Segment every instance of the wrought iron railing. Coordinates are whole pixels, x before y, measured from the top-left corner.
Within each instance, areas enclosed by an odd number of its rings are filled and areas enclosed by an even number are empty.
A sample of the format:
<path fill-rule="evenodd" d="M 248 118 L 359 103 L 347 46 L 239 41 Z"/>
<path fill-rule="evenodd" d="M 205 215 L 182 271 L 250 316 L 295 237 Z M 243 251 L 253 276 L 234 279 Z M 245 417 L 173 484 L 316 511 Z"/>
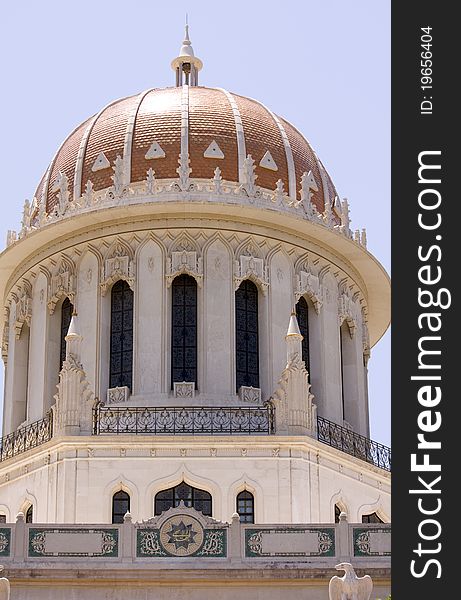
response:
<path fill-rule="evenodd" d="M 93 417 L 93 434 L 138 434 L 198 435 L 202 434 L 213 435 L 275 434 L 275 417 L 273 404 L 269 402 L 261 407 L 112 407 L 99 404 L 94 408 Z"/>
<path fill-rule="evenodd" d="M 391 471 L 391 448 L 390 448 L 354 432 L 345 427 L 339 425 L 322 417 L 318 416 L 317 421 L 317 436 L 318 440 L 353 456 L 386 470 Z"/>
<path fill-rule="evenodd" d="M 53 434 L 53 416 L 52 411 L 49 411 L 45 418 L 34 422 L 15 431 L 7 435 L 0 439 L 0 462 L 36 447 L 50 440 Z"/>

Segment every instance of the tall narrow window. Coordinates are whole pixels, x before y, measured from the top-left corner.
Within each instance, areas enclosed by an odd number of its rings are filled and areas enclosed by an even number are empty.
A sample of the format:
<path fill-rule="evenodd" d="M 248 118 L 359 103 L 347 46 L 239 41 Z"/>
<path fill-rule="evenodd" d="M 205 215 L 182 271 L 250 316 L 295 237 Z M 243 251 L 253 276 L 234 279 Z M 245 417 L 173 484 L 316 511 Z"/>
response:
<path fill-rule="evenodd" d="M 343 420 L 346 420 L 345 407 L 345 382 L 344 371 L 345 367 L 344 362 L 344 342 L 343 338 L 345 334 L 345 329 L 346 326 L 344 322 L 339 331 L 340 339 L 340 359 L 341 381 L 341 392 L 342 412 L 342 416 Z"/>
<path fill-rule="evenodd" d="M 259 387 L 259 360 L 258 337 L 258 291 L 256 285 L 252 282 L 248 280 L 244 280 L 239 287 L 235 294 L 236 346 L 236 386 L 238 391 L 241 386 L 246 386 Z"/>
<path fill-rule="evenodd" d="M 125 514 L 130 511 L 130 497 L 128 493 L 122 490 L 120 490 L 113 495 L 112 502 L 112 523 L 123 523 Z"/>
<path fill-rule="evenodd" d="M 335 511 L 335 523 L 339 523 L 340 521 L 341 508 L 336 504 L 335 505 L 334 509 Z"/>
<path fill-rule="evenodd" d="M 303 337 L 302 344 L 302 358 L 310 377 L 309 341 L 309 311 L 307 302 L 304 297 L 301 297 L 296 305 L 296 315 L 300 331 Z"/>
<path fill-rule="evenodd" d="M 34 506 L 30 505 L 27 510 L 25 514 L 25 522 L 28 523 L 32 523 L 33 521 L 33 507 Z"/>
<path fill-rule="evenodd" d="M 110 351 L 110 380 L 109 387 L 128 386 L 131 390 L 132 382 L 133 340 L 133 293 L 128 284 L 124 281 L 120 280 L 113 285 L 111 293 L 111 328 Z"/>
<path fill-rule="evenodd" d="M 172 285 L 172 321 L 171 388 L 175 382 L 193 382 L 197 385 L 197 285 L 195 279 L 187 275 L 182 275 L 175 278 Z"/>
<path fill-rule="evenodd" d="M 236 510 L 240 517 L 240 522 L 247 523 L 254 523 L 254 497 L 250 492 L 245 490 L 241 492 L 237 495 Z"/>
<path fill-rule="evenodd" d="M 66 343 L 65 338 L 67 334 L 72 316 L 73 310 L 73 306 L 68 297 L 66 297 L 62 304 L 61 311 L 61 322 L 60 345 L 60 360 L 59 371 L 61 371 L 63 363 L 66 357 Z"/>
<path fill-rule="evenodd" d="M 6 523 L 6 515 L 4 513 L 0 513 L 0 524 L 5 523 Z"/>
<path fill-rule="evenodd" d="M 170 508 L 179 506 L 180 502 L 183 501 L 186 507 L 192 507 L 208 516 L 212 516 L 212 497 L 208 492 L 193 487 L 184 482 L 176 486 L 159 492 L 155 495 L 155 515 L 158 515 Z"/>

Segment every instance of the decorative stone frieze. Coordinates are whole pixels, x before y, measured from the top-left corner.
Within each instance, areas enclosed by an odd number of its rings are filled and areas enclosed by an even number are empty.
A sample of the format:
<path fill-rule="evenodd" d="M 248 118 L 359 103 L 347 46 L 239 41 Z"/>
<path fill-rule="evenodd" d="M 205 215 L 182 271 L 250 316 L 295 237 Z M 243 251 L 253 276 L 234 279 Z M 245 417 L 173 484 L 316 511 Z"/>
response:
<path fill-rule="evenodd" d="M 50 314 L 54 313 L 56 305 L 61 298 L 68 297 L 71 302 L 74 303 L 76 290 L 75 265 L 68 257 L 63 256 L 59 265 L 52 275 L 50 284 L 48 306 Z"/>
<path fill-rule="evenodd" d="M 15 301 L 15 333 L 16 339 L 19 339 L 21 334 L 24 323 L 30 326 L 32 314 L 32 310 L 31 287 L 29 283 L 25 283 L 24 288 L 19 290 L 13 297 Z"/>
<path fill-rule="evenodd" d="M 130 389 L 126 386 L 119 386 L 121 387 L 108 388 L 106 396 L 106 404 L 109 405 L 109 404 L 124 403 L 128 401 L 130 394 Z"/>
<path fill-rule="evenodd" d="M 356 319 L 354 314 L 353 303 L 349 290 L 346 290 L 341 293 L 338 300 L 338 304 L 339 324 L 341 326 L 345 320 L 349 328 L 349 332 L 352 339 L 356 330 L 357 324 Z"/>
<path fill-rule="evenodd" d="M 117 240 L 108 254 L 104 262 L 102 277 L 102 281 L 100 285 L 102 294 L 105 295 L 112 284 L 121 279 L 127 282 L 131 289 L 134 289 L 135 277 L 135 267 L 132 252 L 128 245 L 120 240 Z"/>
<path fill-rule="evenodd" d="M 244 254 L 246 255 L 240 255 L 239 261 L 234 261 L 234 287 L 236 291 L 244 279 L 250 279 L 259 286 L 263 294 L 266 295 L 269 285 L 269 281 L 268 268 L 265 264 L 264 259 Z"/>
<path fill-rule="evenodd" d="M 323 303 L 322 299 L 323 295 L 319 276 L 312 271 L 314 271 L 312 265 L 306 260 L 300 267 L 296 275 L 296 283 L 295 298 L 297 302 L 300 297 L 305 295 L 310 298 L 317 314 L 319 313 Z"/>
<path fill-rule="evenodd" d="M 203 278 L 203 261 L 201 257 L 197 255 L 197 251 L 184 249 L 182 250 L 172 251 L 167 260 L 166 278 L 167 286 L 170 287 L 173 281 L 178 275 L 185 274 L 192 276 L 200 287 L 202 286 Z"/>
<path fill-rule="evenodd" d="M 240 386 L 238 394 L 241 401 L 246 403 L 257 404 L 261 404 L 262 400 L 261 389 L 256 387 L 248 386 Z"/>
<path fill-rule="evenodd" d="M 195 382 L 188 382 L 184 381 L 182 382 L 173 382 L 173 394 L 175 398 L 195 398 Z"/>

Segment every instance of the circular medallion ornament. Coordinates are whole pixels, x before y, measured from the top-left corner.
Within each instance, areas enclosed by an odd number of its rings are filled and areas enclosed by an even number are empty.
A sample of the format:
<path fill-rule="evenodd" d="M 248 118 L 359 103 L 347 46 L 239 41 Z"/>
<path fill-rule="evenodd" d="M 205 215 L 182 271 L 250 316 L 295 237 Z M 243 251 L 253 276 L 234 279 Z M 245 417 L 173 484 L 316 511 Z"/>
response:
<path fill-rule="evenodd" d="M 204 538 L 204 531 L 202 525 L 195 518 L 182 514 L 171 517 L 164 522 L 160 529 L 160 542 L 166 552 L 174 556 L 190 556 L 200 549 Z"/>

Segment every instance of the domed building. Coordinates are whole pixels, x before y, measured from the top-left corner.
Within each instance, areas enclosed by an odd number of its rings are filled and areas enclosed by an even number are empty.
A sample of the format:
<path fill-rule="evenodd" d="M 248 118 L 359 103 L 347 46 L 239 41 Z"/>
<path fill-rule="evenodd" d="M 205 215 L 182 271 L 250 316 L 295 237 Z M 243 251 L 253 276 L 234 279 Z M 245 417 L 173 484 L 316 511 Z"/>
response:
<path fill-rule="evenodd" d="M 12 598 L 60 598 L 64 588 L 81 598 L 148 598 L 155 583 L 157 598 L 171 597 L 171 589 L 184 590 L 178 598 L 216 597 L 240 599 L 272 582 L 267 598 L 312 598 L 324 598 L 335 563 L 348 559 L 374 577 L 376 590 L 384 595 L 389 588 L 390 450 L 369 439 L 367 365 L 371 350 L 389 326 L 391 285 L 382 265 L 367 251 L 365 230 L 351 232 L 348 201 L 340 198 L 327 171 L 304 136 L 291 124 L 258 101 L 228 91 L 197 84 L 202 62 L 195 56 L 187 33 L 179 55 L 172 63 L 176 86 L 150 90 L 112 102 L 76 128 L 60 146 L 38 185 L 33 201 L 25 203 L 20 233 L 9 232 L 7 247 L 0 256 L 0 287 L 4 308 L 2 354 L 5 365 L 3 434 L 0 451 L 0 557 L 12 584 Z"/>

